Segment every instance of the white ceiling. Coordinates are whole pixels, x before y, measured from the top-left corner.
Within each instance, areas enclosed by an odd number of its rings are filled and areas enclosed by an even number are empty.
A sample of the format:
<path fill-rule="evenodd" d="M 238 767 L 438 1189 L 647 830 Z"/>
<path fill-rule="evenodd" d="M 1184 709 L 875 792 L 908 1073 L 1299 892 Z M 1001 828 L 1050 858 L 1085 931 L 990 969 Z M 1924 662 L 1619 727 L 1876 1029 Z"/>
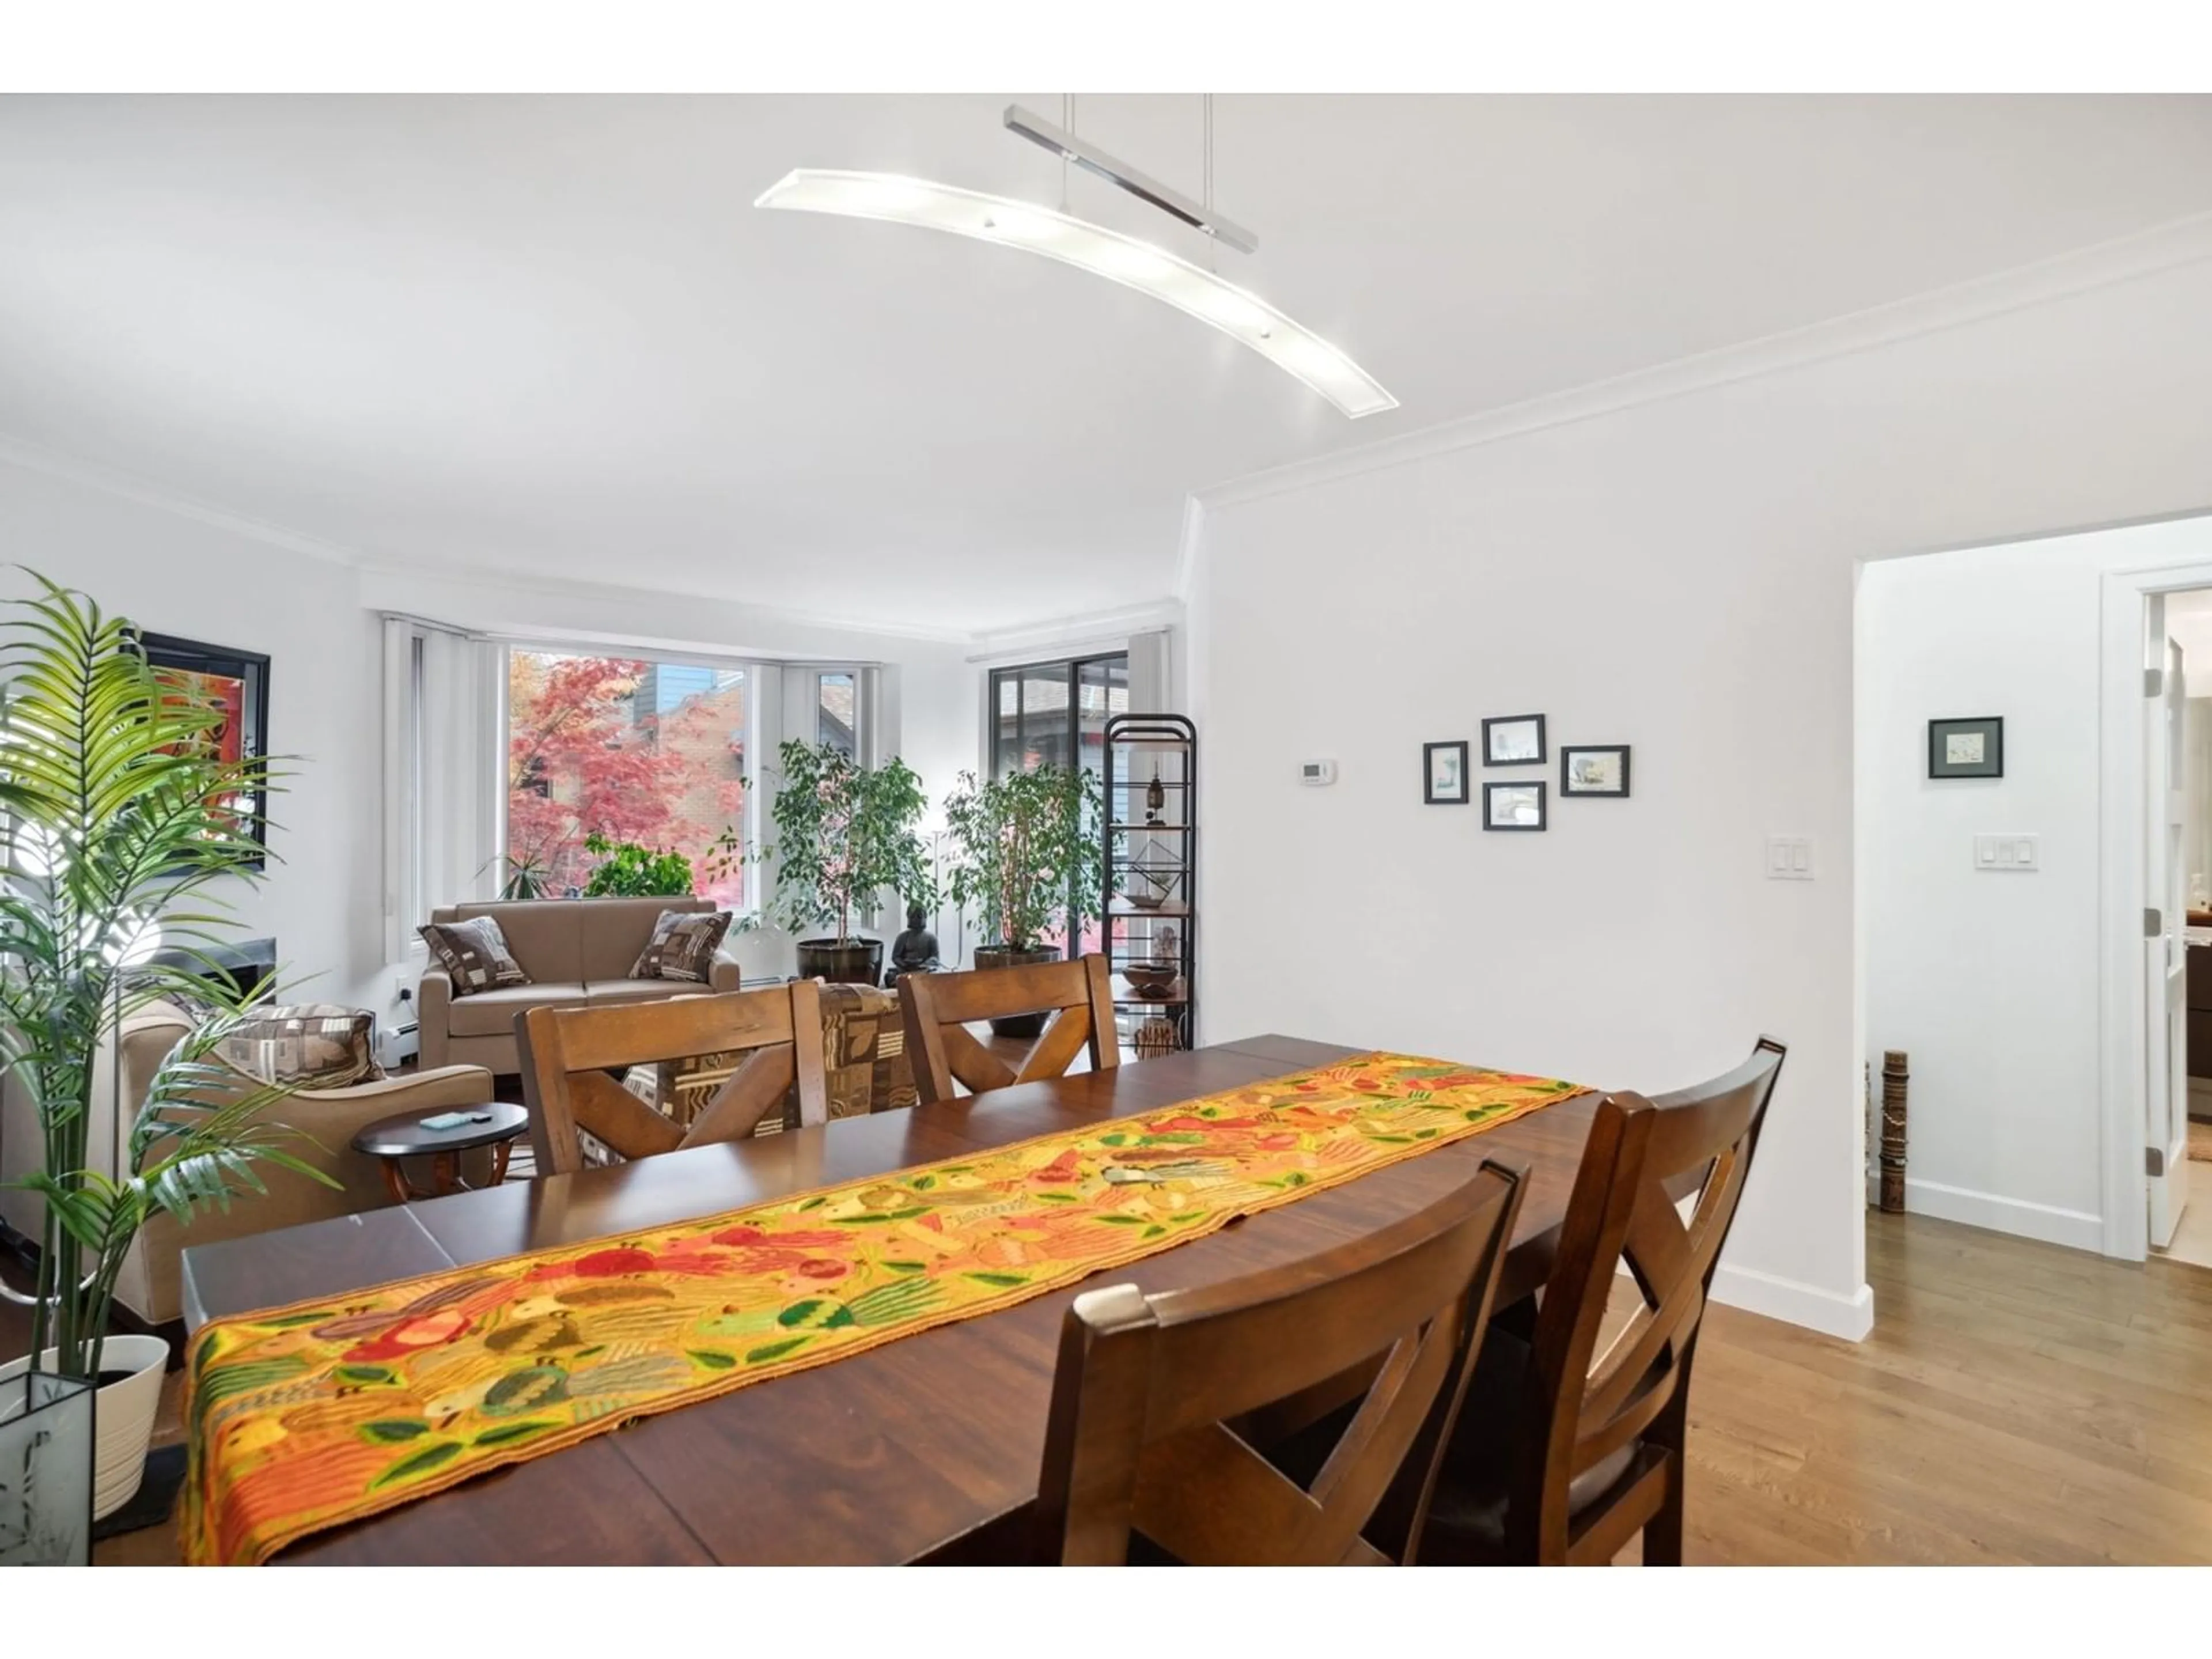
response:
<path fill-rule="evenodd" d="M 950 97 L 0 99 L 0 433 L 397 566 L 476 567 L 728 597 L 880 623 L 976 632 L 1153 599 L 1170 592 L 1185 494 L 1230 477 L 1829 319 L 2212 210 L 2212 99 L 1221 97 L 1216 110 L 1216 201 L 1261 240 L 1220 268 L 1351 351 L 1402 400 L 1399 410 L 1354 423 L 1253 354 L 1179 313 L 1066 267 L 979 243 L 890 225 L 753 210 L 753 198 L 793 166 L 891 169 L 1054 203 L 1059 165 L 1000 126 L 1010 99 L 1058 118 L 1055 93 Z M 1083 136 L 1196 194 L 1201 122 L 1196 98 L 1095 94 L 1075 102 Z M 1073 210 L 1200 258 L 1201 238 L 1079 173 Z"/>

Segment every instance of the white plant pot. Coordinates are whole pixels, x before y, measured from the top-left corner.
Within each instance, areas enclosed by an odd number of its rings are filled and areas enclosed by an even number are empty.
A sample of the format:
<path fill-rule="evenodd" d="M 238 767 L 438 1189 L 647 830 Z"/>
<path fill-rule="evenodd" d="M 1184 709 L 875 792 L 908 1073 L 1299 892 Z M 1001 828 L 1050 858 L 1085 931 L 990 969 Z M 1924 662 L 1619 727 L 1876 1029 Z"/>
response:
<path fill-rule="evenodd" d="M 94 1486 L 94 1516 L 97 1521 L 125 1505 L 139 1491 L 168 1358 L 167 1343 L 154 1336 L 111 1334 L 103 1345 L 101 1364 L 103 1371 L 131 1373 L 122 1380 L 100 1389 L 97 1393 Z M 0 1365 L 0 1382 L 21 1374 L 30 1368 L 27 1358 Z M 55 1369 L 58 1352 L 50 1349 L 43 1358 L 46 1369 Z"/>

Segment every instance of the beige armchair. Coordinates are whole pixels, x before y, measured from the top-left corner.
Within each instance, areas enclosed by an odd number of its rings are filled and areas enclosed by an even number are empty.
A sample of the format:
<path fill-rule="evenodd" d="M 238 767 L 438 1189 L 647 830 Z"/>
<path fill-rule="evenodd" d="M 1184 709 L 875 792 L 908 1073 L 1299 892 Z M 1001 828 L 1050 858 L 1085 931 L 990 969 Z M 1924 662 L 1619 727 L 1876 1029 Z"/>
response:
<path fill-rule="evenodd" d="M 493 1098 L 492 1075 L 482 1066 L 461 1064 L 331 1090 L 303 1090 L 269 1109 L 269 1115 L 301 1133 L 288 1150 L 340 1183 L 334 1188 L 269 1164 L 258 1167 L 268 1191 L 234 1197 L 228 1208 L 204 1209 L 185 1226 L 162 1214 L 149 1221 L 133 1246 L 117 1285 L 117 1299 L 141 1318 L 155 1324 L 181 1317 L 179 1260 L 183 1249 L 388 1206 L 393 1202 L 379 1160 L 352 1152 L 349 1142 L 359 1129 L 386 1116 L 483 1103 Z M 95 1074 L 88 1158 L 93 1167 L 114 1171 L 156 1068 L 190 1028 L 186 1017 L 169 1005 L 156 1002 L 127 1019 Z M 39 1125 L 33 1103 L 11 1075 L 0 1086 L 0 1180 L 11 1180 L 33 1168 L 40 1154 Z M 43 1202 L 33 1194 L 0 1189 L 0 1219 L 35 1242 L 43 1235 Z M 483 1166 L 465 1170 L 471 1180 L 485 1177 L 489 1155 L 469 1154 Z"/>
<path fill-rule="evenodd" d="M 629 978 L 630 969 L 650 940 L 654 926 L 663 911 L 712 911 L 714 901 L 689 896 L 484 902 L 437 908 L 429 920 L 447 923 L 488 915 L 496 920 L 513 954 L 532 981 L 455 997 L 450 976 L 433 959 L 419 984 L 417 1012 L 421 1063 L 427 1068 L 467 1061 L 502 1075 L 519 1075 L 521 1069 L 515 1035 L 516 1017 L 535 1007 L 598 1006 L 741 988 L 738 965 L 725 946 L 713 965 L 711 983 Z"/>

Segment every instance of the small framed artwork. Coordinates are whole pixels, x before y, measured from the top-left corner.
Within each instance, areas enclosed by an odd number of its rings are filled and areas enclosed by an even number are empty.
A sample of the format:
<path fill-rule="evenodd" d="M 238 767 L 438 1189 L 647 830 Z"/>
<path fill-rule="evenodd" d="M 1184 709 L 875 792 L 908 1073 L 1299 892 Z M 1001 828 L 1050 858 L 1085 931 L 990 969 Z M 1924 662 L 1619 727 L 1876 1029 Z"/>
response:
<path fill-rule="evenodd" d="M 1931 779 L 1996 779 L 2003 777 L 2003 721 L 2001 716 L 1932 720 L 1929 723 L 1928 776 Z"/>
<path fill-rule="evenodd" d="M 1627 798 L 1630 793 L 1630 749 L 1627 745 L 1562 746 L 1561 793 L 1564 797 Z"/>
<path fill-rule="evenodd" d="M 1546 830 L 1546 785 L 1540 782 L 1486 781 L 1484 827 L 1486 830 Z"/>
<path fill-rule="evenodd" d="M 1468 767 L 1469 743 L 1461 740 L 1424 744 L 1425 804 L 1469 804 Z"/>
<path fill-rule="evenodd" d="M 1486 719 L 1481 722 L 1486 767 L 1543 764 L 1547 759 L 1544 717 L 1541 714 Z"/>

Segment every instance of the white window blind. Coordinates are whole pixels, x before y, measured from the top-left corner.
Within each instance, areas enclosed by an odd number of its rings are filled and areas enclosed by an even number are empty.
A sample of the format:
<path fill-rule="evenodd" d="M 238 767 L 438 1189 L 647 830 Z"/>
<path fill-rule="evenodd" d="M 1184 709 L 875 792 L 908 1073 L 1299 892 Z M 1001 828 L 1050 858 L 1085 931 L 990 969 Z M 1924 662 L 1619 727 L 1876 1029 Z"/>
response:
<path fill-rule="evenodd" d="M 436 906 L 491 896 L 499 890 L 499 817 L 503 793 L 502 647 L 492 641 L 411 617 L 385 617 L 385 842 L 386 957 L 390 962 L 404 961 L 420 948 L 415 931 Z"/>

